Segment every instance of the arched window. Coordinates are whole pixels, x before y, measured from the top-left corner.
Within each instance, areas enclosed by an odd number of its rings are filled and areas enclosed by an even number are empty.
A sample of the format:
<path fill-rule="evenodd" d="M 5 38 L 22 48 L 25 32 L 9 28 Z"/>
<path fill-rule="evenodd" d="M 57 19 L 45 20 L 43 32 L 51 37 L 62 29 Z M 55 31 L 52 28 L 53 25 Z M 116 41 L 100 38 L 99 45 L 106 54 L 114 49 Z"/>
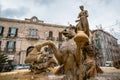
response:
<path fill-rule="evenodd" d="M 59 35 L 59 41 L 62 41 L 62 33 L 60 31 L 58 37 Z"/>
<path fill-rule="evenodd" d="M 49 36 L 48 34 L 47 40 L 51 40 L 54 41 L 55 39 L 53 36 L 53 32 L 51 31 L 49 31 Z"/>
<path fill-rule="evenodd" d="M 51 31 L 49 31 L 49 37 L 53 37 L 53 32 Z"/>

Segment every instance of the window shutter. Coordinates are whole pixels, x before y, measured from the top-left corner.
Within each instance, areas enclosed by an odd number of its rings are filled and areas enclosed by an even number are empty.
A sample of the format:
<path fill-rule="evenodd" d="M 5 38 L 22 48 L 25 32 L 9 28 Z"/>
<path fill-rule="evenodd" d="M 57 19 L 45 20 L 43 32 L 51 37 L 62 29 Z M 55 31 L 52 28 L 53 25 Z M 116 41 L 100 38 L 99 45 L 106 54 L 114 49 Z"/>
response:
<path fill-rule="evenodd" d="M 0 50 L 1 48 L 1 40 L 0 42 Z"/>
<path fill-rule="evenodd" d="M 14 40 L 14 52 L 16 49 L 16 42 Z"/>
<path fill-rule="evenodd" d="M 59 32 L 59 41 L 62 41 L 62 34 L 63 33 Z"/>
<path fill-rule="evenodd" d="M 3 34 L 4 28 L 3 26 L 2 29 L 1 34 Z"/>
<path fill-rule="evenodd" d="M 9 28 L 8 35 L 9 37 L 11 34 L 11 28 Z"/>
<path fill-rule="evenodd" d="M 5 51 L 6 49 L 8 52 L 8 47 L 9 41 L 7 41 L 6 47 Z"/>
<path fill-rule="evenodd" d="M 53 37 L 53 32 L 51 31 L 49 31 L 49 37 Z"/>
<path fill-rule="evenodd" d="M 18 28 L 16 28 L 16 31 L 15 38 L 18 34 Z"/>

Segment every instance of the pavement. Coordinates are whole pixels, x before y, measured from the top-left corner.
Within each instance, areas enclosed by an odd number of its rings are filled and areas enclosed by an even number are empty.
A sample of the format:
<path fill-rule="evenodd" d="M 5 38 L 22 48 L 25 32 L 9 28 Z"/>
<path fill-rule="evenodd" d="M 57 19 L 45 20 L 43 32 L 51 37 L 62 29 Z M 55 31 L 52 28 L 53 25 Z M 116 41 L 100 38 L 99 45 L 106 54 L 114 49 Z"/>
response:
<path fill-rule="evenodd" d="M 8 75 L 15 74 L 21 74 L 19 73 L 23 74 L 21 73 L 27 73 L 31 71 L 27 69 L 23 69 L 21 70 L 14 70 L 10 72 L 4 72 L 0 73 L 0 76 Z"/>
<path fill-rule="evenodd" d="M 114 67 L 99 67 L 105 72 L 120 72 L 120 69 L 118 69 Z"/>
<path fill-rule="evenodd" d="M 14 80 L 15 77 L 16 80 L 16 78 L 20 80 L 32 80 L 30 79 L 37 80 L 47 80 L 45 79 L 50 80 L 60 80 L 61 77 L 62 79 L 62 76 L 57 76 L 53 74 L 51 75 L 52 74 L 48 75 L 50 74 L 46 75 L 39 74 L 35 75 L 37 74 L 34 75 L 30 73 L 30 70 L 26 69 L 22 69 L 24 70 L 15 70 L 10 72 L 6 72 L 0 73 L 0 80 Z M 120 80 L 120 69 L 117 69 L 113 67 L 101 67 L 101 69 L 105 72 L 102 74 L 98 74 L 95 79 L 96 80 Z M 10 77 L 12 76 L 10 75 L 14 75 L 14 77 Z M 4 78 L 7 77 L 9 78 Z"/>

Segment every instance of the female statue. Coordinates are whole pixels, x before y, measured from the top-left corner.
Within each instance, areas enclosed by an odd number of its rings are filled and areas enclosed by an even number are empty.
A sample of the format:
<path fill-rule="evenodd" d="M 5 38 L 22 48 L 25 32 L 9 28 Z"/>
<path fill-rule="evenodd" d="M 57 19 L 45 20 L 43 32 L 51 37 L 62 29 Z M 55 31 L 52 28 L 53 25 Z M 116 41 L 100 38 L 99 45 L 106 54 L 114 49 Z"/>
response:
<path fill-rule="evenodd" d="M 78 16 L 79 19 L 75 21 L 78 22 L 79 20 L 79 23 L 77 25 L 77 31 L 79 31 L 80 30 L 85 32 L 88 36 L 89 38 L 89 24 L 87 19 L 88 15 L 88 11 L 86 10 L 84 10 L 84 6 L 80 6 L 81 11 Z"/>

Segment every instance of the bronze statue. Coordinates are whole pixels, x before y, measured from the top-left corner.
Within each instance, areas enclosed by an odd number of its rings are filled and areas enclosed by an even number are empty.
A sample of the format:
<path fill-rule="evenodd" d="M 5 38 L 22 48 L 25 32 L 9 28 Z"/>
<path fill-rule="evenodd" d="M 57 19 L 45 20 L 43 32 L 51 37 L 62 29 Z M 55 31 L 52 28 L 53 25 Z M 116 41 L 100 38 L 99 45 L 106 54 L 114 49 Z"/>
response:
<path fill-rule="evenodd" d="M 80 22 L 75 26 L 77 27 L 77 31 L 79 31 L 80 30 L 85 32 L 88 36 L 89 38 L 89 24 L 87 19 L 88 15 L 88 11 L 86 10 L 84 10 L 84 6 L 80 6 L 81 11 L 78 16 L 79 19 L 75 21 L 78 22 Z"/>

